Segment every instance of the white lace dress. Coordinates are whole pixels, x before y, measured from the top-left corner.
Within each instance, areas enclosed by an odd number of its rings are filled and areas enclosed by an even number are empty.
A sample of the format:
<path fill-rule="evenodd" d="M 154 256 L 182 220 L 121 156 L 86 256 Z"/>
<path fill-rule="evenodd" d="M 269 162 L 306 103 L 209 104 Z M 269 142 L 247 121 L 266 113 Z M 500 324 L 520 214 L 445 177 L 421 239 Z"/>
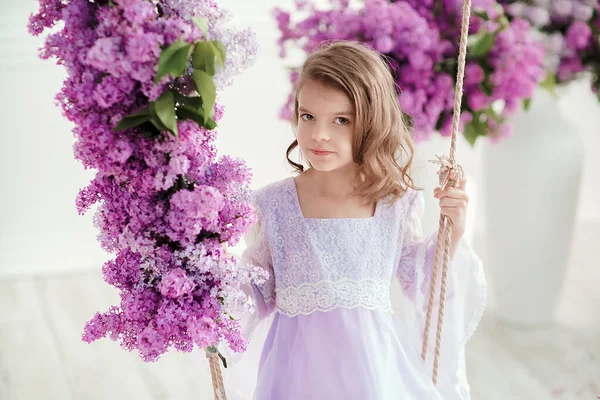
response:
<path fill-rule="evenodd" d="M 245 375 L 252 385 L 243 389 L 240 381 L 227 381 L 232 397 L 258 400 L 355 399 L 383 400 L 470 399 L 465 364 L 465 344 L 474 332 L 484 310 L 486 298 L 486 283 L 480 260 L 463 238 L 449 269 L 438 383 L 435 387 L 431 380 L 437 316 L 436 303 L 429 342 L 430 351 L 424 363 L 420 357 L 430 274 L 435 254 L 437 231 L 428 236 L 422 236 L 420 221 L 425 209 L 422 192 L 409 190 L 403 198 L 388 206 L 383 200 L 378 203 L 373 217 L 332 219 L 305 218 L 301 210 L 294 179 L 290 178 L 270 184 L 253 193 L 253 199 L 259 218 L 249 245 L 242 255 L 243 260 L 267 269 L 272 276 L 265 284 L 251 288 L 258 307 L 248 324 L 248 334 L 261 322 L 268 324 L 263 334 L 249 335 L 251 346 L 260 346 L 260 356 L 255 357 L 257 364 L 237 365 L 235 356 L 229 371 Z M 392 287 L 395 281 L 400 282 L 400 307 L 392 302 Z"/>

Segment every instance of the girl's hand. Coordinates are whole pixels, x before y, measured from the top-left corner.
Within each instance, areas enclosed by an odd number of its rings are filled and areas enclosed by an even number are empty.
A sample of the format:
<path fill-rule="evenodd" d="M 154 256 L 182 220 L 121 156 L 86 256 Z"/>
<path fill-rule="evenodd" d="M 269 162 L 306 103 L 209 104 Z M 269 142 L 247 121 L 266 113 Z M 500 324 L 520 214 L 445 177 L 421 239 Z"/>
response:
<path fill-rule="evenodd" d="M 434 197 L 439 199 L 440 209 L 442 214 L 450 218 L 452 222 L 452 242 L 457 243 L 464 234 L 466 227 L 466 223 L 467 207 L 469 199 L 465 190 L 466 183 L 466 179 L 464 176 L 458 183 L 457 187 L 448 187 L 445 191 L 438 187 L 434 189 Z"/>

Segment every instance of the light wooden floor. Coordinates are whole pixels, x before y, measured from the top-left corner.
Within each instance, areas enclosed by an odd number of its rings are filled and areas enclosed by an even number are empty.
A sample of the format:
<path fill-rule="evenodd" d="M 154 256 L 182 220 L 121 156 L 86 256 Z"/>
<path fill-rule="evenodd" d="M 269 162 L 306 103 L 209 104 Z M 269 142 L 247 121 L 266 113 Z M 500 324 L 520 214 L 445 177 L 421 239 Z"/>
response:
<path fill-rule="evenodd" d="M 74 276 L 44 277 L 0 281 L 0 400 L 77 399 L 147 399 L 210 400 L 210 378 L 204 374 L 206 361 L 201 352 L 191 354 L 169 353 L 156 363 L 145 364 L 134 354 L 125 352 L 108 339 L 88 345 L 80 340 L 83 324 L 98 310 L 104 310 L 118 300 L 116 292 L 102 281 L 99 273 Z M 532 400 L 555 399 L 592 400 L 600 396 L 600 242 L 600 224 L 578 226 L 564 293 L 560 304 L 558 321 L 555 326 L 531 331 L 521 331 L 504 326 L 495 320 L 489 309 L 468 347 L 468 365 L 473 400 L 504 400 L 515 399 Z"/>

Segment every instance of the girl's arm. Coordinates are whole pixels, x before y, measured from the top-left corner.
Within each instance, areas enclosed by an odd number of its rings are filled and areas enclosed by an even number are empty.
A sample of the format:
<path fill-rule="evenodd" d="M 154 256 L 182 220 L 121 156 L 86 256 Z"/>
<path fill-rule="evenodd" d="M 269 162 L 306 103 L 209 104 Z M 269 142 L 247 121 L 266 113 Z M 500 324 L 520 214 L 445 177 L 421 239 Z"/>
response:
<path fill-rule="evenodd" d="M 484 311 L 487 295 L 487 287 L 481 261 L 470 246 L 466 238 L 456 241 L 448 271 L 445 301 L 440 364 L 438 379 L 438 387 L 445 400 L 469 400 L 469 387 L 466 375 L 465 354 L 465 345 L 475 330 Z M 424 213 L 424 195 L 418 191 L 411 191 L 407 199 L 406 214 L 403 223 L 404 233 L 401 237 L 399 262 L 396 275 L 402 287 L 404 302 L 404 317 L 403 321 L 414 340 L 410 345 L 416 347 L 416 351 L 421 352 L 427 306 L 431 283 L 431 273 L 435 259 L 435 253 L 437 246 L 437 231 L 425 236 L 422 231 L 421 220 Z M 432 312 L 432 326 L 428 344 L 427 371 L 431 371 L 439 306 L 440 267 L 438 274 Z"/>

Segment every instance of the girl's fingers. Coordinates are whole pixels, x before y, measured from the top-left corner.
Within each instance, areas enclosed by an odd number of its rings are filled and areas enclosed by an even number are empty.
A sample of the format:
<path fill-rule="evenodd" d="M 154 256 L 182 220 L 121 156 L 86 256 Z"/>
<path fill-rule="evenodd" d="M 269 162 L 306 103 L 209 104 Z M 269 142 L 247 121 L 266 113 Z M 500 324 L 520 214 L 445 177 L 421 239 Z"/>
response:
<path fill-rule="evenodd" d="M 442 193 L 445 197 L 458 198 L 463 198 L 466 194 L 467 193 L 457 188 L 449 187 L 451 188 L 447 188 L 447 190 L 442 192 Z"/>
<path fill-rule="evenodd" d="M 463 215 L 464 215 L 465 210 L 461 208 L 453 207 L 442 207 L 441 210 L 441 214 L 452 217 L 459 218 Z"/>
<path fill-rule="evenodd" d="M 447 198 L 445 197 L 457 199 L 468 200 L 468 197 L 466 192 L 457 188 L 447 188 L 447 189 L 443 191 L 439 190 L 437 187 L 435 192 L 434 190 L 434 197 L 439 198 Z"/>
<path fill-rule="evenodd" d="M 466 205 L 466 201 L 462 199 L 458 199 L 446 197 L 440 200 L 440 207 L 448 207 L 452 208 L 461 207 L 465 207 Z"/>

